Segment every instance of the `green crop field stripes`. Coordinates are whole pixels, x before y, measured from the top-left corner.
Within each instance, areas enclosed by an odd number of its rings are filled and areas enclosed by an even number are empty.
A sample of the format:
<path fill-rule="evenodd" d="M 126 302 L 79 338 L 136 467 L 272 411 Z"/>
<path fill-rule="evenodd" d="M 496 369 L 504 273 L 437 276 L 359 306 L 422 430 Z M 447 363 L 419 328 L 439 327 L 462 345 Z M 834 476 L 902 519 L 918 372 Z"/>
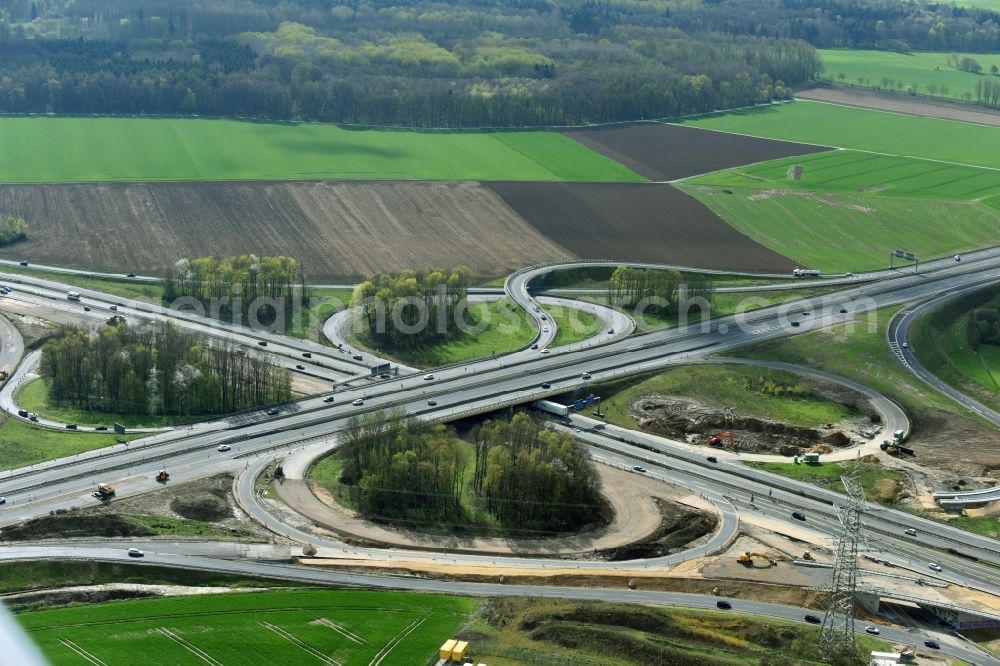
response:
<path fill-rule="evenodd" d="M 179 597 L 121 602 L 24 613 L 19 619 L 53 664 L 81 664 L 80 650 L 107 664 L 143 663 L 196 664 L 261 664 L 306 663 L 366 666 L 386 654 L 383 664 L 423 664 L 429 662 L 438 646 L 461 626 L 475 606 L 472 600 L 425 595 L 372 592 L 302 590 Z"/>
<path fill-rule="evenodd" d="M 258 123 L 228 120 L 151 118 L 12 117 L 0 119 L 0 183 L 120 181 L 389 179 L 641 182 L 645 179 L 623 166 L 554 131 L 465 132 L 426 132 L 397 130 L 349 129 L 335 125 Z"/>
<path fill-rule="evenodd" d="M 914 157 L 937 160 L 954 164 L 1000 169 L 1000 128 L 937 119 L 874 111 L 810 101 L 796 101 L 791 103 L 775 104 L 738 111 L 695 117 L 678 121 L 682 124 L 755 136 L 876 152 L 891 156 Z"/>
<path fill-rule="evenodd" d="M 1000 195 L 1000 172 L 976 167 L 956 166 L 930 160 L 884 155 L 852 150 L 838 150 L 829 152 L 772 161 L 705 175 L 685 181 L 690 183 L 731 187 L 757 188 L 771 186 L 787 189 L 916 196 L 953 200 L 984 199 Z M 786 175 L 792 165 L 803 165 L 802 180 L 794 181 Z"/>

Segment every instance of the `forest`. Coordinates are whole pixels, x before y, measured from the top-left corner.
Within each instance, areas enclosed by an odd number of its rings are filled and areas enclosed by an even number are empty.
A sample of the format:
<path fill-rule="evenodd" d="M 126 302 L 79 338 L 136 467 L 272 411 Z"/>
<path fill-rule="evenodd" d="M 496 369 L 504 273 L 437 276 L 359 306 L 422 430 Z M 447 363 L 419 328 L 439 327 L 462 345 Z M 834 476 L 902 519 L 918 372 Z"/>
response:
<path fill-rule="evenodd" d="M 523 412 L 510 419 L 489 420 L 472 430 L 472 454 L 451 428 L 404 419 L 402 414 L 380 412 L 352 418 L 341 452 L 344 464 L 339 481 L 349 487 L 361 512 L 368 517 L 418 525 L 427 524 L 436 528 L 469 525 L 471 512 L 483 511 L 492 524 L 510 532 L 561 532 L 594 522 L 601 513 L 600 479 L 585 450 L 567 434 L 549 430 Z M 466 506 L 466 496 L 473 506 Z"/>
<path fill-rule="evenodd" d="M 397 349 L 414 349 L 451 338 L 459 334 L 469 286 L 472 282 L 472 270 L 464 266 L 457 266 L 448 271 L 434 267 L 423 271 L 406 270 L 394 275 L 384 274 L 357 284 L 352 295 L 351 307 L 360 309 L 369 342 Z"/>
<path fill-rule="evenodd" d="M 813 47 L 797 38 L 698 28 L 687 19 L 678 22 L 666 3 L 573 2 L 557 5 L 529 0 L 482 3 L 473 1 L 384 3 L 357 2 L 180 0 L 173 2 L 150 0 L 17 0 L 0 12 L 0 113 L 205 115 L 422 127 L 491 127 L 568 125 L 680 115 L 786 98 L 791 87 L 812 79 L 820 64 Z"/>
<path fill-rule="evenodd" d="M 494 127 L 571 125 L 684 115 L 786 98 L 792 88 L 810 82 L 823 67 L 814 46 L 993 53 L 1000 50 L 1000 14 L 984 9 L 894 0 L 570 0 L 556 4 L 539 0 L 365 0 L 114 0 L 13 0 L 0 9 L 0 113 L 204 115 L 419 127 Z"/>
<path fill-rule="evenodd" d="M 212 317 L 252 326 L 273 324 L 277 321 L 286 322 L 293 316 L 296 308 L 304 303 L 307 295 L 303 270 L 296 259 L 282 256 L 273 257 L 249 255 L 240 255 L 226 258 L 206 257 L 179 260 L 164 277 L 164 302 L 172 307 L 182 305 L 182 299 L 192 299 L 208 307 Z"/>
<path fill-rule="evenodd" d="M 620 266 L 611 274 L 607 290 L 608 302 L 613 305 L 628 307 L 642 306 L 645 310 L 661 314 L 676 314 L 688 303 L 700 310 L 703 303 L 708 307 L 711 303 L 713 288 L 711 280 L 703 274 L 693 273 L 686 276 L 676 270 L 644 269 Z"/>
<path fill-rule="evenodd" d="M 177 415 L 224 414 L 287 401 L 291 398 L 290 372 L 267 362 L 262 355 L 228 346 L 208 345 L 203 339 L 180 331 L 170 323 L 158 329 L 134 330 L 119 321 L 93 332 L 74 328 L 63 328 L 42 347 L 40 374 L 47 381 L 52 399 L 57 403 L 83 410 L 132 415 Z"/>

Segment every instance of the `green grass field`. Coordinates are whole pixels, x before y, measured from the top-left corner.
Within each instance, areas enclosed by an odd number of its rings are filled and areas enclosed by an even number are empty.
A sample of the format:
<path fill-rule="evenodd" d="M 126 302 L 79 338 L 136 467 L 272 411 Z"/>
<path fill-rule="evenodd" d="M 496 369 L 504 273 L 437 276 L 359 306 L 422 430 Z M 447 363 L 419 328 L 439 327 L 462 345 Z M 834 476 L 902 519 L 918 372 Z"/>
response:
<path fill-rule="evenodd" d="M 0 470 L 13 469 L 112 445 L 120 441 L 128 441 L 139 438 L 141 435 L 123 435 L 71 432 L 35 427 L 16 417 L 7 416 L 0 428 Z"/>
<path fill-rule="evenodd" d="M 644 178 L 555 131 L 478 132 L 431 132 L 349 129 L 332 125 L 306 124 L 279 124 L 207 119 L 13 117 L 0 120 L 0 183 L 49 182 L 202 180 L 375 179 L 573 181 L 643 182 Z"/>
<path fill-rule="evenodd" d="M 194 422 L 213 418 L 209 416 L 174 416 L 122 415 L 88 411 L 56 405 L 51 401 L 46 381 L 39 379 L 24 384 L 17 393 L 17 404 L 28 411 L 36 413 L 40 416 L 65 423 L 73 423 L 86 426 L 119 423 L 128 427 L 163 427 Z"/>
<path fill-rule="evenodd" d="M 675 368 L 640 381 L 628 380 L 601 388 L 602 406 L 607 421 L 625 427 L 636 428 L 637 422 L 628 412 L 632 402 L 641 396 L 650 395 L 677 396 L 693 400 L 714 408 L 731 408 L 740 414 L 809 427 L 841 421 L 851 414 L 850 407 L 811 395 L 807 387 L 802 397 L 776 396 L 759 390 L 762 378 L 786 386 L 800 386 L 803 378 L 791 373 L 763 368 L 734 365 L 692 365 Z"/>
<path fill-rule="evenodd" d="M 886 343 L 886 327 L 893 314 L 902 307 L 881 308 L 870 321 L 867 316 L 814 331 L 777 340 L 765 342 L 739 350 L 739 356 L 787 362 L 829 371 L 869 386 L 891 398 L 905 408 L 911 416 L 925 414 L 930 407 L 968 418 L 976 418 L 972 413 L 925 385 L 900 364 Z"/>
<path fill-rule="evenodd" d="M 1000 127 L 987 127 L 944 120 L 881 112 L 808 101 L 796 101 L 738 111 L 701 116 L 677 121 L 682 124 L 709 129 L 733 132 L 762 137 L 870 151 L 896 156 L 925 158 L 965 165 L 1000 168 Z"/>
<path fill-rule="evenodd" d="M 851 272 L 888 267 L 890 251 L 898 247 L 913 252 L 923 260 L 949 255 L 1000 243 L 1000 210 L 982 202 L 933 199 L 910 196 L 880 196 L 876 193 L 812 192 L 774 188 L 727 188 L 702 186 L 684 183 L 680 188 L 697 198 L 742 233 L 803 266 L 827 272 Z"/>
<path fill-rule="evenodd" d="M 847 474 L 853 466 L 854 462 L 831 462 L 815 464 L 768 462 L 745 462 L 747 466 L 793 479 L 810 483 L 844 494 L 845 490 L 840 476 Z M 860 481 L 868 499 L 887 504 L 893 504 L 895 497 L 893 490 L 898 489 L 903 476 L 899 472 L 885 469 L 879 463 L 862 463 Z"/>
<path fill-rule="evenodd" d="M 54 664 L 82 664 L 81 651 L 106 664 L 140 663 L 191 664 L 208 662 L 199 653 L 224 663 L 261 664 L 337 663 L 347 666 L 367 666 L 373 663 L 422 665 L 430 663 L 438 647 L 458 630 L 478 604 L 470 599 L 417 594 L 347 590 L 273 591 L 125 601 L 23 613 L 17 619 Z"/>
<path fill-rule="evenodd" d="M 574 309 L 551 306 L 546 306 L 545 311 L 549 314 L 550 318 L 557 326 L 556 336 L 549 346 L 556 347 L 582 341 L 593 336 L 601 331 L 603 327 L 602 321 L 592 313 Z"/>
<path fill-rule="evenodd" d="M 966 335 L 966 319 L 963 314 L 952 318 L 944 313 L 932 312 L 915 323 L 910 336 L 911 350 L 928 370 L 940 379 L 994 409 L 1000 409 L 1000 388 L 993 374 L 1000 375 L 1000 349 L 989 345 L 981 345 L 982 355 L 971 348 Z"/>
<path fill-rule="evenodd" d="M 1000 68 L 1000 54 L 957 54 L 961 57 L 969 56 L 982 66 L 983 75 L 960 70 L 948 62 L 948 52 L 916 52 L 909 54 L 886 51 L 843 49 L 819 49 L 819 53 L 825 69 L 819 78 L 839 83 L 892 90 L 905 90 L 905 86 L 912 86 L 916 93 L 922 95 L 932 95 L 928 85 L 938 86 L 933 96 L 962 99 L 962 94 L 967 91 L 974 96 L 974 88 L 977 81 L 990 74 L 990 65 L 995 64 Z M 947 94 L 940 90 L 941 86 L 947 87 Z M 859 78 L 867 79 L 859 84 Z"/>
<path fill-rule="evenodd" d="M 454 339 L 416 349 L 374 349 L 372 344 L 363 340 L 353 340 L 352 344 L 374 351 L 383 356 L 395 359 L 410 366 L 430 368 L 457 362 L 503 354 L 527 346 L 538 332 L 529 316 L 506 298 L 487 303 L 470 303 L 467 317 L 472 329 Z"/>

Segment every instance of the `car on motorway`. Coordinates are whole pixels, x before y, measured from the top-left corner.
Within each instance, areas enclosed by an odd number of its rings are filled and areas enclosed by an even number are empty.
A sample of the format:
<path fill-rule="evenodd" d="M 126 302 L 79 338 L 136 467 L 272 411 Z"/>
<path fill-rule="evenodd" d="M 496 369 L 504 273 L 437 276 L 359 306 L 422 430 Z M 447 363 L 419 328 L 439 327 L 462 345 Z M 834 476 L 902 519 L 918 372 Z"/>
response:
<path fill-rule="evenodd" d="M 231 446 L 227 444 L 222 444 L 217 447 L 217 451 L 222 452 L 230 451 L 231 450 Z"/>
<path fill-rule="evenodd" d="M 108 430 L 108 426 L 106 425 L 100 425 L 95 427 L 95 431 L 106 431 Z"/>
<path fill-rule="evenodd" d="M 791 515 L 794 519 L 802 521 L 806 520 L 804 513 L 799 511 L 794 511 Z"/>
<path fill-rule="evenodd" d="M 941 572 L 943 571 L 942 567 L 938 564 L 933 562 L 928 564 L 928 568 L 936 572 Z"/>
<path fill-rule="evenodd" d="M 2 496 L 0 496 L 0 505 L 6 504 L 6 498 Z"/>
<path fill-rule="evenodd" d="M 878 628 L 873 625 L 867 625 L 865 628 L 865 632 L 869 634 L 875 635 L 879 635 L 880 632 Z"/>
<path fill-rule="evenodd" d="M 354 354 L 352 357 L 354 360 L 361 361 L 363 360 L 363 356 L 360 354 Z"/>
<path fill-rule="evenodd" d="M 543 389 L 547 389 L 551 388 L 551 384 L 547 382 L 541 384 L 541 388 Z"/>
<path fill-rule="evenodd" d="M 379 375 L 380 380 L 381 379 L 388 379 L 392 376 L 388 373 L 383 373 Z"/>
<path fill-rule="evenodd" d="M 435 379 L 434 375 L 432 374 L 425 374 L 423 378 L 424 381 L 430 381 Z"/>
<path fill-rule="evenodd" d="M 256 343 L 260 346 L 265 347 L 268 345 L 267 341 L 263 340 L 260 340 Z"/>
<path fill-rule="evenodd" d="M 820 624 L 822 621 L 818 616 L 810 614 L 806 614 L 804 619 L 807 622 L 815 624 Z"/>
<path fill-rule="evenodd" d="M 427 403 L 430 406 L 437 406 L 438 402 L 432 399 L 430 400 L 428 400 Z"/>
<path fill-rule="evenodd" d="M 83 309 L 85 312 L 89 312 L 91 311 L 91 307 L 89 306 L 84 306 Z"/>
<path fill-rule="evenodd" d="M 18 416 L 22 417 L 27 418 L 29 414 L 26 410 L 21 409 L 17 411 Z"/>
<path fill-rule="evenodd" d="M 119 306 L 114 304 L 108 307 L 112 311 L 117 311 Z"/>
<path fill-rule="evenodd" d="M 133 557 L 143 557 L 145 552 L 140 549 L 133 547 L 127 549 L 128 556 Z"/>
<path fill-rule="evenodd" d="M 274 416 L 279 414 L 279 410 L 275 408 L 274 408 L 267 410 L 267 414 L 271 416 Z"/>
<path fill-rule="evenodd" d="M 19 265 L 24 267 L 28 266 L 28 262 L 24 260 L 23 260 L 19 262 Z"/>
<path fill-rule="evenodd" d="M 535 350 L 539 349 L 538 348 L 538 344 L 537 343 L 530 345 L 530 349 Z"/>
<path fill-rule="evenodd" d="M 902 348 L 904 349 L 908 349 L 908 344 L 907 342 L 903 342 L 901 345 Z"/>
<path fill-rule="evenodd" d="M 732 606 L 730 602 L 723 600 L 721 600 L 716 603 L 717 608 L 722 609 L 728 610 L 732 608 Z"/>
<path fill-rule="evenodd" d="M 77 430 L 78 428 L 77 424 L 66 424 L 64 428 L 72 430 Z"/>
<path fill-rule="evenodd" d="M 548 348 L 543 348 L 545 349 L 541 349 L 540 352 L 542 354 L 549 354 L 550 352 Z"/>
<path fill-rule="evenodd" d="M 954 259 L 956 262 L 960 262 L 961 260 L 961 256 L 959 255 L 955 255 Z"/>
<path fill-rule="evenodd" d="M 941 645 L 935 640 L 931 639 L 925 641 L 924 644 L 927 647 L 932 649 L 939 650 Z"/>
<path fill-rule="evenodd" d="M 913 528 L 909 528 L 905 530 L 905 534 L 909 536 L 917 536 L 917 531 Z"/>
<path fill-rule="evenodd" d="M 591 373 L 586 371 L 581 374 L 581 378 L 587 380 L 591 379 L 592 377 Z"/>
<path fill-rule="evenodd" d="M 717 457 L 713 456 L 707 456 L 706 460 L 711 463 L 716 463 L 718 462 Z"/>
<path fill-rule="evenodd" d="M 548 326 L 544 326 L 542 329 L 542 333 L 547 333 L 549 332 L 549 328 Z"/>
<path fill-rule="evenodd" d="M 799 327 L 800 325 L 801 324 L 797 321 L 792 321 L 791 324 L 791 326 L 795 327 Z"/>
<path fill-rule="evenodd" d="M 804 316 L 809 316 L 810 312 L 806 311 L 803 311 L 802 314 Z"/>
<path fill-rule="evenodd" d="M 295 367 L 298 370 L 304 370 L 305 368 L 305 366 L 301 364 L 296 364 Z"/>
<path fill-rule="evenodd" d="M 136 276 L 136 274 L 131 272 L 127 274 L 126 277 L 131 278 L 135 278 Z"/>
<path fill-rule="evenodd" d="M 312 356 L 311 352 L 305 351 L 307 352 L 302 352 L 302 357 L 307 358 L 311 358 Z"/>
<path fill-rule="evenodd" d="M 614 332 L 614 328 L 610 328 L 607 330 L 607 334 L 609 335 L 613 335 L 615 331 Z"/>
<path fill-rule="evenodd" d="M 842 314 L 845 314 L 849 311 L 845 308 L 840 308 L 839 312 Z"/>
<path fill-rule="evenodd" d="M 365 403 L 362 399 L 358 398 L 358 399 L 353 400 L 351 404 L 354 406 L 361 406 Z"/>
<path fill-rule="evenodd" d="M 548 315 L 543 314 L 542 316 L 541 314 L 541 319 L 544 321 L 548 319 L 547 316 Z"/>
<path fill-rule="evenodd" d="M 334 396 L 328 396 L 324 398 L 323 397 L 323 402 L 326 403 L 330 403 L 334 402 Z"/>
<path fill-rule="evenodd" d="M 643 473 L 647 472 L 647 469 L 641 466 L 636 465 L 632 468 L 635 472 L 639 473 Z"/>
<path fill-rule="evenodd" d="M 537 306 L 533 306 L 533 311 L 537 313 L 538 312 L 540 312 L 540 308 Z"/>
<path fill-rule="evenodd" d="M 36 414 L 29 414 L 28 419 L 33 422 L 38 422 L 39 418 Z"/>

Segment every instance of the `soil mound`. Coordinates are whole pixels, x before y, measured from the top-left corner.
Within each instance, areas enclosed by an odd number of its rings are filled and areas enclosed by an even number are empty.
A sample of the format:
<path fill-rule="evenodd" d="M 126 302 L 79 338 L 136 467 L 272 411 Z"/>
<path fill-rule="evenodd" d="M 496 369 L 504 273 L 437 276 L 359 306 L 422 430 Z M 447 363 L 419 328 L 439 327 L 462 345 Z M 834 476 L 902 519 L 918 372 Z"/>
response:
<path fill-rule="evenodd" d="M 636 419 L 644 430 L 676 439 L 690 439 L 694 440 L 723 431 L 733 432 L 735 448 L 742 451 L 757 452 L 775 452 L 789 456 L 799 455 L 806 451 L 830 452 L 831 447 L 845 447 L 851 445 L 852 439 L 843 432 L 835 429 L 818 429 L 791 425 L 775 421 L 740 415 L 729 409 L 719 409 L 711 408 L 689 400 L 659 396 L 643 396 L 633 402 L 630 408 L 630 415 Z"/>
<path fill-rule="evenodd" d="M 183 497 L 175 497 L 170 504 L 171 510 L 184 518 L 208 522 L 214 522 L 223 520 L 231 516 L 231 511 L 226 501 L 214 494 L 206 493 L 201 493 Z"/>

